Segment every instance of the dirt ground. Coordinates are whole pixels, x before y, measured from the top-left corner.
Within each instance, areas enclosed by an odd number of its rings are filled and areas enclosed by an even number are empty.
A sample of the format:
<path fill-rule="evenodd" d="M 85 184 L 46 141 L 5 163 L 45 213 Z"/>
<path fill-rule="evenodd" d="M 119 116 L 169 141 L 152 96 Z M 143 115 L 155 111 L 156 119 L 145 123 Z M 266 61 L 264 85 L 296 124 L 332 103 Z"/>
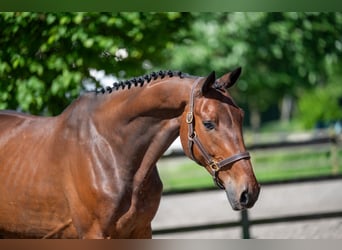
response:
<path fill-rule="evenodd" d="M 334 180 L 266 186 L 262 187 L 259 199 L 254 207 L 248 211 L 250 220 L 256 219 L 303 215 L 317 213 L 342 212 L 342 179 Z M 156 216 L 152 223 L 153 230 L 186 226 L 240 221 L 240 213 L 232 210 L 227 200 L 225 193 L 221 190 L 205 192 L 163 196 Z M 253 225 L 250 229 L 250 237 L 260 239 L 342 239 L 342 217 L 336 218 L 322 218 L 311 220 L 280 223 L 257 225 Z M 241 239 L 242 231 L 241 227 L 232 227 L 233 228 L 197 231 L 192 232 L 152 235 L 156 239 Z"/>

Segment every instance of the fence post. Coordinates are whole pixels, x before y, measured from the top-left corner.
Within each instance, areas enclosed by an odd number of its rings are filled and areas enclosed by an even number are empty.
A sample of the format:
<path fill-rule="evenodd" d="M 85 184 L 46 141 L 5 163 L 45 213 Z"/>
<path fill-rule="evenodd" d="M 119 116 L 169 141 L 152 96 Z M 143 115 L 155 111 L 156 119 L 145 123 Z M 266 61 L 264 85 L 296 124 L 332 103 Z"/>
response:
<path fill-rule="evenodd" d="M 250 239 L 249 226 L 250 225 L 248 217 L 248 213 L 247 209 L 245 209 L 241 211 L 241 216 L 242 232 L 242 238 L 245 239 Z"/>
<path fill-rule="evenodd" d="M 339 170 L 338 152 L 338 148 L 336 135 L 335 137 L 331 137 L 330 142 L 331 140 L 331 147 L 330 152 L 331 156 L 332 172 L 333 175 L 338 174 Z"/>

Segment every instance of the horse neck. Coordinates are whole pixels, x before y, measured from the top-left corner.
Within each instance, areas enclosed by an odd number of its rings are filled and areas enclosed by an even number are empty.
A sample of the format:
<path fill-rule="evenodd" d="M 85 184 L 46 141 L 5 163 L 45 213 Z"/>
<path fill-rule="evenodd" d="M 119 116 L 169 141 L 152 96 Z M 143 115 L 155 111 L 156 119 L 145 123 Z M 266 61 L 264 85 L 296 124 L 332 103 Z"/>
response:
<path fill-rule="evenodd" d="M 165 77 L 164 79 L 159 79 L 146 84 L 142 87 L 133 87 L 128 90 L 121 90 L 94 96 L 95 102 L 92 113 L 93 121 L 97 131 L 112 145 L 114 151 L 120 151 L 118 154 L 124 157 L 127 165 L 150 165 L 155 163 L 167 148 L 176 138 L 179 134 L 180 119 L 189 100 L 189 95 L 194 78 Z M 133 163 L 126 160 L 131 158 Z"/>

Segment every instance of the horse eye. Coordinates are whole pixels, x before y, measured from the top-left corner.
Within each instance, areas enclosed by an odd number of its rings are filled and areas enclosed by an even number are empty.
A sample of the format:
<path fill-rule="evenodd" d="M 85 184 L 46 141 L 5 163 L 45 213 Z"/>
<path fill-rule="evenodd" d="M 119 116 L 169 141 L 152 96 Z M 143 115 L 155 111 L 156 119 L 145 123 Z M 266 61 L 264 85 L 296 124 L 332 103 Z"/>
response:
<path fill-rule="evenodd" d="M 215 124 L 211 121 L 203 121 L 203 125 L 207 128 L 205 129 L 211 130 L 215 128 Z"/>

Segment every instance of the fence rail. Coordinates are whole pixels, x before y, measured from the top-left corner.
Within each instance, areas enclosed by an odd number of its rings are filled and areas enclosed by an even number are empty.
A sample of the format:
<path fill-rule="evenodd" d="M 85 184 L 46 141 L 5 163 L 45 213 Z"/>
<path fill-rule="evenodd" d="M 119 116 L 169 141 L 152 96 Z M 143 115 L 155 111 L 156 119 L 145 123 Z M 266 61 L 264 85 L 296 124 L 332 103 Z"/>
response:
<path fill-rule="evenodd" d="M 247 150 L 276 149 L 297 147 L 306 146 L 311 146 L 327 144 L 336 145 L 341 144 L 342 140 L 342 134 L 335 134 L 331 135 L 326 131 L 318 134 L 314 134 L 310 135 L 306 133 L 303 139 L 303 135 L 298 136 L 301 138 L 297 139 L 296 140 L 295 136 L 289 137 L 283 136 L 279 136 L 280 138 L 279 140 L 272 142 L 258 142 L 258 140 L 252 144 L 247 144 Z M 174 145 L 171 145 L 171 147 L 163 157 L 166 158 L 182 157 L 185 156 L 180 141 L 176 141 Z"/>
<path fill-rule="evenodd" d="M 153 230 L 153 234 L 156 235 L 176 233 L 189 232 L 206 230 L 217 229 L 223 229 L 233 227 L 241 227 L 242 231 L 242 235 L 244 239 L 250 239 L 250 234 L 249 229 L 251 225 L 256 225 L 278 223 L 287 223 L 297 221 L 302 221 L 320 219 L 325 218 L 325 219 L 329 218 L 333 218 L 342 217 L 342 211 L 337 211 L 322 213 L 314 213 L 302 215 L 284 216 L 272 218 L 268 218 L 249 220 L 248 213 L 246 209 L 241 212 L 241 220 L 233 222 L 227 222 L 208 224 L 199 225 L 193 226 L 186 226 L 174 228 L 167 228 L 163 229 Z"/>
<path fill-rule="evenodd" d="M 335 218 L 342 217 L 342 211 L 338 211 L 314 213 L 299 215 L 285 216 L 269 218 L 256 219 L 250 220 L 248 214 L 248 210 L 244 210 L 240 212 L 240 220 L 236 221 L 206 224 L 193 226 L 187 226 L 168 228 L 153 230 L 153 235 L 169 234 L 176 233 L 188 232 L 205 230 L 220 229 L 235 227 L 241 227 L 241 234 L 242 238 L 246 239 L 250 238 L 250 226 L 255 225 L 268 224 L 286 222 L 300 221 L 313 220 L 325 218 Z M 287 147 L 288 148 L 303 146 L 325 145 L 330 144 L 331 145 L 332 169 L 338 169 L 339 160 L 338 162 L 337 148 L 341 143 L 341 137 L 335 135 L 333 136 L 321 136 L 317 138 L 312 138 L 303 140 L 274 142 L 270 143 L 264 143 L 252 145 L 247 148 L 250 150 L 279 149 Z M 333 179 L 342 179 L 342 174 L 338 174 L 333 171 L 330 175 L 308 178 L 301 178 L 288 180 L 272 181 L 261 183 L 261 185 L 269 185 L 290 184 L 311 181 L 319 181 Z M 175 192 L 168 192 L 162 195 L 176 195 L 180 193 L 198 192 L 207 190 L 209 189 L 193 189 L 191 190 L 179 190 Z M 172 154 L 167 155 L 166 157 L 175 157 L 184 155 L 181 151 L 173 151 Z"/>

